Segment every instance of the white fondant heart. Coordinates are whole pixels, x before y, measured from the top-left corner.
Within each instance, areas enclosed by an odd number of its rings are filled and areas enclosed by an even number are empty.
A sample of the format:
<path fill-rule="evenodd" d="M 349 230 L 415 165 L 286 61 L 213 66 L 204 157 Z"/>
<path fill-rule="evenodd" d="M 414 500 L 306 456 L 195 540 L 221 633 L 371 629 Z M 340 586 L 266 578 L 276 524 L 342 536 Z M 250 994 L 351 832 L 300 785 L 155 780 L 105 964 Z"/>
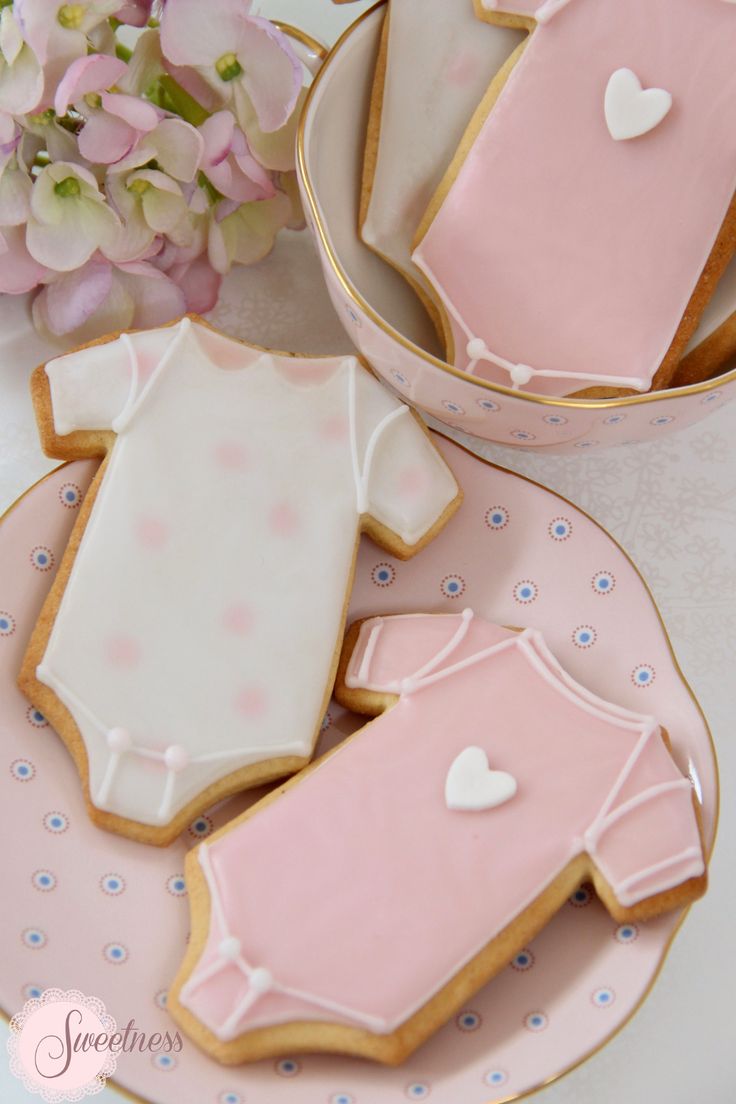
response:
<path fill-rule="evenodd" d="M 515 778 L 507 772 L 490 770 L 486 752 L 479 747 L 469 746 L 458 755 L 450 767 L 447 775 L 445 787 L 445 796 L 447 807 L 455 811 L 482 811 L 496 807 L 511 799 L 517 793 L 517 784 Z"/>
<path fill-rule="evenodd" d="M 668 114 L 672 106 L 672 95 L 665 90 L 658 88 L 643 89 L 640 80 L 631 69 L 622 68 L 613 73 L 608 83 L 605 95 L 605 118 L 611 136 L 617 141 L 627 140 L 641 136 L 655 129 Z"/>

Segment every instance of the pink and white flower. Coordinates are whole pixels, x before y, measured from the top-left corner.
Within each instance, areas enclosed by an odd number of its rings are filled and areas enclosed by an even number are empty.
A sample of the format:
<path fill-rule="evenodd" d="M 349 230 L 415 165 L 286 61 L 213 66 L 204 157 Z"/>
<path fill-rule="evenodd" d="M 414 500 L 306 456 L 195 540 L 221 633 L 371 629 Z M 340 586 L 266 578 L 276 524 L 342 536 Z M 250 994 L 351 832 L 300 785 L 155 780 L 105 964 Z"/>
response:
<path fill-rule="evenodd" d="M 251 153 L 246 137 L 236 124 L 233 115 L 228 111 L 221 111 L 209 117 L 199 129 L 204 142 L 204 152 L 201 169 L 217 190 L 225 197 L 240 202 L 248 202 L 272 197 L 276 191 L 271 176 L 259 163 Z"/>
<path fill-rule="evenodd" d="M 120 227 L 120 221 L 106 201 L 93 174 L 81 166 L 70 162 L 56 162 L 42 169 L 33 185 L 26 237 L 27 250 L 37 262 L 59 272 L 68 272 L 84 264 L 96 250 L 114 246 Z"/>
<path fill-rule="evenodd" d="M 45 90 L 41 99 L 41 106 L 46 107 L 52 104 L 56 87 L 71 63 L 87 54 L 90 35 L 99 30 L 120 5 L 120 0 L 80 0 L 74 3 L 61 3 L 57 0 L 14 0 L 14 10 L 25 41 L 35 54 L 44 71 Z"/>
<path fill-rule="evenodd" d="M 161 23 L 161 43 L 164 57 L 176 67 L 193 67 L 217 94 L 222 104 L 232 102 L 239 121 L 252 103 L 262 131 L 271 132 L 281 128 L 293 112 L 302 83 L 302 68 L 286 36 L 267 20 L 250 14 L 253 0 L 218 0 L 217 18 L 212 18 L 202 0 L 167 0 Z"/>
<path fill-rule="evenodd" d="M 211 223 L 208 244 L 208 255 L 211 266 L 219 273 L 226 274 L 235 263 L 254 264 L 266 257 L 273 247 L 277 232 L 286 226 L 291 216 L 292 210 L 289 198 L 280 191 L 272 198 L 239 206 L 228 201 L 221 202 Z"/>

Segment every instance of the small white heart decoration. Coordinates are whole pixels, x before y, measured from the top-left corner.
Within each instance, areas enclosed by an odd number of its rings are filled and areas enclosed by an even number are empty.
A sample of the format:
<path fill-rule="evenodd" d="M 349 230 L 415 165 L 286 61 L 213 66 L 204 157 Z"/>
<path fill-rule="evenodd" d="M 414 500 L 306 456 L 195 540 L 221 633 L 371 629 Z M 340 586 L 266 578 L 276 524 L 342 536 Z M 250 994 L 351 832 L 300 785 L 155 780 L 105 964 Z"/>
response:
<path fill-rule="evenodd" d="M 484 811 L 500 805 L 511 799 L 517 793 L 517 784 L 515 778 L 507 772 L 490 770 L 487 753 L 477 746 L 468 746 L 456 757 L 449 769 L 445 785 L 445 796 L 447 807 L 454 811 Z"/>
<path fill-rule="evenodd" d="M 633 71 L 627 68 L 622 68 L 613 73 L 607 85 L 604 104 L 606 122 L 611 136 L 617 141 L 629 140 L 643 135 L 655 129 L 666 117 L 672 106 L 672 95 L 665 90 L 658 88 L 643 89 L 640 80 Z"/>

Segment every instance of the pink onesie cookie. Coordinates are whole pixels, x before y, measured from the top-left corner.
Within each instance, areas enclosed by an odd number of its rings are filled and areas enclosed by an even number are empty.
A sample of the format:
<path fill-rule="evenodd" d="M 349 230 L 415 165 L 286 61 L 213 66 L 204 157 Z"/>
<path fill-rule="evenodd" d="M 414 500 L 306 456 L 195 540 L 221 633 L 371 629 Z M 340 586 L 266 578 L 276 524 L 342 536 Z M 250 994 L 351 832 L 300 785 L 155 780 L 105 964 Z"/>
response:
<path fill-rule="evenodd" d="M 186 869 L 194 920 L 189 950 L 170 994 L 169 1007 L 180 1026 L 215 1057 L 228 1063 L 302 1051 L 335 1051 L 397 1064 L 451 1016 L 540 929 L 584 877 L 590 875 L 609 910 L 620 920 L 646 917 L 697 897 L 705 888 L 705 867 L 692 785 L 676 766 L 655 720 L 615 706 L 591 694 L 563 671 L 537 631 L 514 632 L 474 617 L 468 609 L 459 615 L 413 615 L 372 618 L 350 629 L 338 677 L 338 694 L 346 706 L 384 714 L 189 855 Z"/>
<path fill-rule="evenodd" d="M 736 4 L 723 0 L 476 0 L 476 10 L 490 20 L 533 30 L 507 80 L 493 83 L 419 229 L 413 259 L 433 287 L 444 316 L 455 366 L 505 385 L 554 396 L 578 393 L 598 396 L 666 387 L 703 310 L 736 245 L 736 128 Z"/>

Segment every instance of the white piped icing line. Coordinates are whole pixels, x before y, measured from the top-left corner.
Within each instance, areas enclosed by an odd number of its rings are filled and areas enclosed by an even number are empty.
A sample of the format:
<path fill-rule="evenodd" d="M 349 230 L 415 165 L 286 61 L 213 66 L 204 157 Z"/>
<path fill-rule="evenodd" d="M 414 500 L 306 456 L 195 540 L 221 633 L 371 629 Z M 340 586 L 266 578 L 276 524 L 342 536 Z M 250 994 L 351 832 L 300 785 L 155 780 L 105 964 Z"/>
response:
<path fill-rule="evenodd" d="M 410 676 L 398 681 L 390 682 L 384 687 L 371 686 L 366 683 L 367 676 L 383 625 L 383 618 L 374 619 L 362 658 L 359 670 L 356 675 L 346 674 L 345 683 L 348 688 L 361 688 L 406 696 L 427 683 L 427 676 L 442 662 L 452 654 L 466 636 L 475 613 L 471 608 L 465 608 L 460 615 L 460 624 L 450 640 L 426 663 Z M 398 615 L 393 619 L 410 619 L 423 616 L 414 614 Z M 453 614 L 449 617 L 457 617 Z"/>
<path fill-rule="evenodd" d="M 81 699 L 66 687 L 43 663 L 36 668 L 36 677 L 42 683 L 50 687 L 67 708 L 85 716 L 88 721 L 104 739 L 109 755 L 102 780 L 91 798 L 94 806 L 103 811 L 116 812 L 115 808 L 111 807 L 110 798 L 121 761 L 128 755 L 161 763 L 167 769 L 161 799 L 152 822 L 165 825 L 172 817 L 176 778 L 190 767 L 202 764 L 240 760 L 241 765 L 268 758 L 291 755 L 302 757 L 309 753 L 300 743 L 294 742 L 281 748 L 265 747 L 251 747 L 192 755 L 184 746 L 172 743 L 163 750 L 149 747 L 133 739 L 132 734 L 124 728 L 105 724 L 85 706 Z"/>
<path fill-rule="evenodd" d="M 511 361 L 491 351 L 484 340 L 473 335 L 460 314 L 451 301 L 443 291 L 443 301 L 449 312 L 468 337 L 465 351 L 470 360 L 463 370 L 470 374 L 474 374 L 479 363 L 483 361 L 493 364 L 508 373 L 511 387 L 515 391 L 527 385 L 536 377 L 578 379 L 610 386 L 630 386 L 638 390 L 644 390 L 649 384 L 639 377 L 617 376 L 598 373 L 573 373 L 560 370 L 533 367 L 529 365 Z M 424 258 L 417 256 L 415 259 L 426 275 L 438 288 L 442 287 Z"/>
<path fill-rule="evenodd" d="M 584 833 L 582 841 L 587 852 L 595 861 L 602 873 L 612 881 L 605 864 L 598 852 L 598 845 L 605 832 L 626 815 L 652 800 L 676 791 L 692 790 L 690 779 L 682 778 L 656 784 L 647 788 L 612 810 L 612 805 L 632 772 L 648 743 L 655 733 L 659 734 L 659 726 L 654 723 L 646 726 L 598 813 Z M 688 872 L 682 878 L 700 876 L 705 869 L 701 848 L 691 846 L 677 855 L 648 866 L 622 880 L 616 879 L 616 897 L 624 907 L 636 904 L 641 898 L 637 894 L 629 892 L 637 884 L 683 862 L 689 862 Z M 647 891 L 647 897 L 670 886 L 666 879 L 658 886 L 650 887 Z"/>
<path fill-rule="evenodd" d="M 339 1003 L 289 986 L 280 982 L 266 966 L 252 966 L 244 956 L 241 941 L 229 931 L 221 896 L 206 844 L 201 844 L 196 853 L 209 890 L 213 918 L 220 934 L 217 957 L 209 964 L 192 973 L 182 988 L 179 997 L 181 1004 L 196 1013 L 191 997 L 200 987 L 226 969 L 236 968 L 248 982 L 248 988 L 244 997 L 236 1004 L 223 1022 L 208 1025 L 218 1039 L 228 1041 L 238 1036 L 238 1026 L 248 1011 L 266 994 L 273 993 L 297 1000 L 340 1018 L 351 1020 L 357 1025 L 379 1034 L 390 1033 L 390 1025 L 383 1019 L 345 1007 Z"/>
<path fill-rule="evenodd" d="M 398 407 L 391 411 L 376 425 L 371 434 L 367 445 L 362 465 L 360 464 L 357 431 L 356 362 L 353 358 L 350 362 L 348 382 L 349 394 L 349 415 L 351 454 L 356 489 L 358 514 L 363 515 L 369 512 L 369 487 L 372 464 L 378 444 L 384 432 L 392 422 L 409 413 L 409 407 L 405 405 Z"/>

